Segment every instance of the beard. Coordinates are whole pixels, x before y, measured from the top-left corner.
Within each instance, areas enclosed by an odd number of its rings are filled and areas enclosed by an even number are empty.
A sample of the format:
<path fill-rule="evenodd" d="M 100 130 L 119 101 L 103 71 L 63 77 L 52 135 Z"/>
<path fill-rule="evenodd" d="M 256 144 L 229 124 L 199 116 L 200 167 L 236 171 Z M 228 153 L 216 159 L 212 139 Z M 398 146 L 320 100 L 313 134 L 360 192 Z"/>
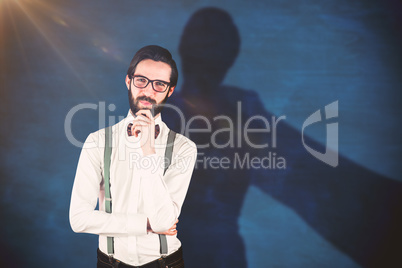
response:
<path fill-rule="evenodd" d="M 140 96 L 135 99 L 134 98 L 132 94 L 131 87 L 129 91 L 128 89 L 128 94 L 130 109 L 134 116 L 139 110 L 146 109 L 150 110 L 152 115 L 155 116 L 159 114 L 163 109 L 164 105 L 166 102 L 168 98 L 168 94 L 166 94 L 166 96 L 158 105 L 155 100 L 150 98 L 151 97 L 144 96 Z M 139 100 L 143 100 L 148 102 L 152 104 L 152 106 L 150 109 L 148 108 L 140 108 L 139 105 Z"/>

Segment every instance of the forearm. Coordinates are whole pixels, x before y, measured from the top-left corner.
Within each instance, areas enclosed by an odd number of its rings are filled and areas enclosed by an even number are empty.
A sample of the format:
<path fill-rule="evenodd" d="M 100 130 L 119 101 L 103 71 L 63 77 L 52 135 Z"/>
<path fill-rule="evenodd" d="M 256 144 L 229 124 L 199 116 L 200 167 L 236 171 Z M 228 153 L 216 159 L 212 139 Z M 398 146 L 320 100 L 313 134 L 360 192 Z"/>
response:
<path fill-rule="evenodd" d="M 172 159 L 172 163 L 164 176 L 163 173 L 163 169 L 152 172 L 149 168 L 142 171 L 141 181 L 141 185 L 144 192 L 143 198 L 144 202 L 145 212 L 149 219 L 153 231 L 162 232 L 170 228 L 179 217 L 180 211 L 186 195 L 195 163 L 196 153 L 195 147 L 188 146 L 188 144 L 186 144 L 179 149 L 177 155 Z M 154 163 L 159 162 L 154 159 Z"/>
<path fill-rule="evenodd" d="M 72 210 L 70 213 L 70 223 L 74 232 L 81 233 L 88 233 L 100 235 L 113 236 L 138 235 L 142 235 L 147 233 L 146 223 L 147 225 L 147 217 L 143 214 L 127 214 L 111 213 L 111 214 L 101 211 L 96 210 L 79 212 Z"/>
<path fill-rule="evenodd" d="M 72 191 L 69 215 L 70 225 L 74 232 L 80 232 L 93 234 L 114 236 L 127 235 L 137 235 L 146 234 L 146 226 L 147 218 L 145 214 L 129 213 L 106 213 L 103 208 L 104 206 L 104 191 L 102 174 L 103 166 L 103 150 L 99 150 L 97 135 L 89 135 L 81 152 L 80 158 L 78 162 L 76 174 Z M 100 210 L 96 210 L 97 201 L 99 196 Z"/>
<path fill-rule="evenodd" d="M 142 173 L 141 181 L 142 197 L 144 204 L 144 212 L 149 220 L 149 224 L 154 232 L 161 232 L 165 231 L 170 228 L 178 217 L 178 209 L 171 197 L 168 188 L 160 174 L 153 174 L 149 172 Z"/>
<path fill-rule="evenodd" d="M 73 188 L 71 199 L 69 216 L 70 220 L 70 224 L 74 232 L 113 236 L 130 235 L 139 235 L 146 234 L 146 230 L 147 218 L 145 214 L 133 213 L 107 213 L 104 211 L 100 211 L 95 209 L 97 201 L 97 194 L 100 191 L 87 183 L 87 180 L 81 182 L 80 178 L 76 178 L 75 184 Z"/>

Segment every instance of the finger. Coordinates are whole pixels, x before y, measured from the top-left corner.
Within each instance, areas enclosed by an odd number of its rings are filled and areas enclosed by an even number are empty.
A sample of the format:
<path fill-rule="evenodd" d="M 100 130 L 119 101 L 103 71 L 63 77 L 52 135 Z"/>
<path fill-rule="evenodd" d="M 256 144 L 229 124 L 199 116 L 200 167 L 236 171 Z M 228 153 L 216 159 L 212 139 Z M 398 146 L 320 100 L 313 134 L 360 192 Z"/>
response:
<path fill-rule="evenodd" d="M 137 130 L 139 130 L 141 132 L 148 133 L 149 130 L 150 134 L 154 135 L 154 131 L 155 131 L 154 127 L 149 122 L 137 121 L 135 125 L 133 124 L 132 128 L 132 133 L 133 133 Z"/>
<path fill-rule="evenodd" d="M 140 122 L 136 122 L 136 124 L 131 127 L 131 133 L 133 133 L 137 138 L 138 136 L 138 134 L 142 132 L 144 127 L 147 127 L 149 124 L 144 123 Z"/>
<path fill-rule="evenodd" d="M 136 121 L 138 122 L 133 122 L 133 125 L 131 127 L 132 130 L 137 128 L 141 128 L 148 127 L 151 125 L 149 123 L 141 121 Z"/>
<path fill-rule="evenodd" d="M 149 124 L 153 123 L 152 122 L 152 120 L 147 117 L 143 115 L 139 115 L 132 121 L 135 122 L 145 122 Z"/>
<path fill-rule="evenodd" d="M 173 231 L 168 231 L 168 235 L 175 235 L 177 232 L 177 230 Z"/>
<path fill-rule="evenodd" d="M 153 136 L 154 136 L 155 127 L 154 129 L 155 124 L 154 120 L 146 117 L 147 116 L 142 115 L 138 115 L 133 121 L 133 126 L 134 124 L 134 122 L 138 122 L 141 126 L 146 127 L 150 130 L 150 135 Z M 146 130 L 144 129 L 143 129 L 144 131 Z"/>
<path fill-rule="evenodd" d="M 152 115 L 152 113 L 150 109 L 143 109 L 138 111 L 137 111 L 136 115 L 138 115 L 142 114 L 150 118 L 154 117 Z"/>
<path fill-rule="evenodd" d="M 144 122 L 138 121 L 136 123 L 135 121 L 131 127 L 131 133 L 139 134 L 137 133 L 141 132 L 142 128 L 148 126 L 149 124 Z"/>
<path fill-rule="evenodd" d="M 135 114 L 138 116 L 143 115 L 141 116 L 145 116 L 152 120 L 153 120 L 153 117 L 151 111 L 148 109 L 142 109 L 144 110 L 140 110 Z"/>
<path fill-rule="evenodd" d="M 133 124 L 131 127 L 134 128 L 140 126 L 138 127 L 148 126 L 149 124 L 148 122 L 140 121 L 133 121 L 132 125 Z"/>

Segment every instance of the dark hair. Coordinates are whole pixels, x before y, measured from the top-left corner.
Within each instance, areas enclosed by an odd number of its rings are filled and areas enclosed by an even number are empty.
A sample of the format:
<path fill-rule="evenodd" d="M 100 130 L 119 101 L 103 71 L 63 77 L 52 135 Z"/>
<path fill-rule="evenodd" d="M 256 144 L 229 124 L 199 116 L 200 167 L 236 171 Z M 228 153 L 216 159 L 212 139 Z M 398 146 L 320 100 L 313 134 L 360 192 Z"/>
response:
<path fill-rule="evenodd" d="M 150 45 L 144 47 L 137 51 L 133 58 L 127 71 L 127 75 L 131 78 L 135 71 L 136 67 L 140 62 L 144 60 L 149 59 L 156 61 L 163 62 L 167 64 L 171 67 L 170 84 L 171 88 L 172 87 L 176 86 L 178 79 L 178 72 L 176 64 L 172 57 L 171 53 L 166 49 L 156 45 Z"/>

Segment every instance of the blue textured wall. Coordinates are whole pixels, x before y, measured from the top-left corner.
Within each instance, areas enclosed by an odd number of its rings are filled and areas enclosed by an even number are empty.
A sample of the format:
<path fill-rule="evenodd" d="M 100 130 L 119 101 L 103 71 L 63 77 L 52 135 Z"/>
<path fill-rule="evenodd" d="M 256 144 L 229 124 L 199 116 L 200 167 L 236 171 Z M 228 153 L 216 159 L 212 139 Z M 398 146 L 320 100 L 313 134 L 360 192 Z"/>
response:
<path fill-rule="evenodd" d="M 0 267 L 12 262 L 17 267 L 95 267 L 97 236 L 72 233 L 68 220 L 68 210 L 72 185 L 80 149 L 69 142 L 64 131 L 65 116 L 76 104 L 105 102 L 116 105 L 116 110 L 107 114 L 115 117 L 126 114 L 128 108 L 124 76 L 131 58 L 137 49 L 148 44 L 158 44 L 170 50 L 182 68 L 178 47 L 185 27 L 191 15 L 203 7 L 215 6 L 229 13 L 240 34 L 240 52 L 222 84 L 243 89 L 242 94 L 255 91 L 267 115 L 285 115 L 289 137 L 298 137 L 305 119 L 315 111 L 334 101 L 339 102 L 339 141 L 340 165 L 333 169 L 305 154 L 306 161 L 296 161 L 298 155 L 290 153 L 293 149 L 283 144 L 282 153 L 289 153 L 289 166 L 294 168 L 281 175 L 273 174 L 277 182 L 270 181 L 270 176 L 250 181 L 239 200 L 238 233 L 244 242 L 244 252 L 232 252 L 244 255 L 249 267 L 361 267 L 376 263 L 375 252 L 393 262 L 399 261 L 393 254 L 396 249 L 392 237 L 402 238 L 400 229 L 393 223 L 400 223 L 401 161 L 402 150 L 400 121 L 402 80 L 402 8 L 398 1 L 329 0 L 279 1 L 79 1 L 5 0 L 0 2 L 0 113 L 2 125 L 1 142 L 0 199 L 2 204 L 0 227 Z M 82 142 L 89 133 L 103 127 L 98 118 L 98 111 L 86 109 L 73 117 L 72 132 Z M 325 132 L 324 125 L 308 130 L 312 145 L 325 144 Z M 187 207 L 188 217 L 191 222 L 191 206 Z M 184 82 L 181 75 L 177 91 Z M 343 217 L 341 207 L 345 208 L 347 217 Z"/>

